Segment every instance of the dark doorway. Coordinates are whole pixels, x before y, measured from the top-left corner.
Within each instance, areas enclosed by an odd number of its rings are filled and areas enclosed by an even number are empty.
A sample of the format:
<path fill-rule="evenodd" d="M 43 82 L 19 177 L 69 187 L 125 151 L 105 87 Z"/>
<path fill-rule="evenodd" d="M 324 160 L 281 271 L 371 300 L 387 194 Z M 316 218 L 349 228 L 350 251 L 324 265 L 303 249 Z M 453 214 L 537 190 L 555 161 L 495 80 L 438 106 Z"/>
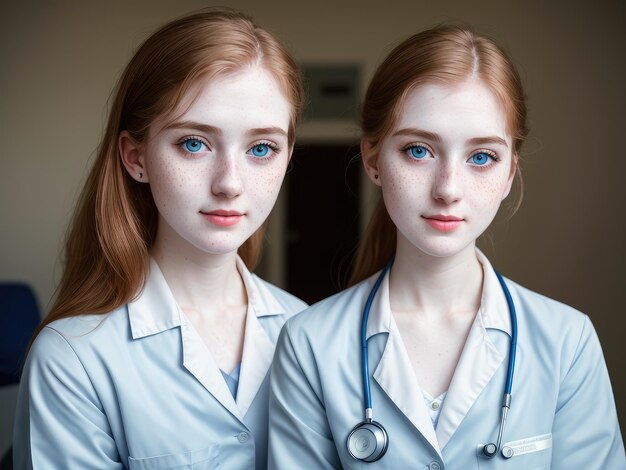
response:
<path fill-rule="evenodd" d="M 294 150 L 291 169 L 286 176 L 287 192 L 287 290 L 311 304 L 337 292 L 344 287 L 349 275 L 358 239 L 359 223 L 359 185 L 361 169 L 360 159 L 355 158 L 358 153 L 358 146 L 320 145 L 308 145 Z"/>

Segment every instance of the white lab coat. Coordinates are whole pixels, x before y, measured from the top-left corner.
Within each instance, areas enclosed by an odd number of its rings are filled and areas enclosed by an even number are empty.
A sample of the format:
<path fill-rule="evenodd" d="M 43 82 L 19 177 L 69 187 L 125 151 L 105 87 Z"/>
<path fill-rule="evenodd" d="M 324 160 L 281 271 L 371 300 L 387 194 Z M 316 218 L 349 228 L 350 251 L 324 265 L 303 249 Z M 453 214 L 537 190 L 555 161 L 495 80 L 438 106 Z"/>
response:
<path fill-rule="evenodd" d="M 430 469 L 434 470 L 453 469 L 626 469 L 626 461 L 609 378 L 598 339 L 588 317 L 565 305 L 537 294 L 507 280 L 517 311 L 518 323 L 518 345 L 511 406 L 503 441 L 516 449 L 517 454 L 507 461 L 499 455 L 490 460 L 481 456 L 482 445 L 497 440 L 511 332 L 508 306 L 492 267 L 484 256 L 477 252 L 485 273 L 481 303 L 450 385 L 435 429 L 389 306 L 388 275 L 383 281 L 372 306 L 367 330 L 373 418 L 385 427 L 389 436 L 389 447 L 385 456 L 376 463 L 360 463 L 349 455 L 346 445 L 347 435 L 364 417 L 360 338 L 362 311 L 377 274 L 351 288 L 316 304 L 287 322 L 279 339 L 271 372 L 270 409 L 269 468 Z"/>
<path fill-rule="evenodd" d="M 221 373 L 199 335 L 179 308 L 156 262 L 151 260 L 149 277 L 143 291 L 137 299 L 106 315 L 85 315 L 54 321 L 43 329 L 34 342 L 27 359 L 20 386 L 14 433 L 14 460 L 16 469 L 136 469 L 189 468 L 266 469 L 267 451 L 268 371 L 279 332 L 286 319 L 306 306 L 303 302 L 250 273 L 239 258 L 236 263 L 248 293 L 248 313 L 246 319 L 242 364 L 236 401 L 232 396 Z"/>

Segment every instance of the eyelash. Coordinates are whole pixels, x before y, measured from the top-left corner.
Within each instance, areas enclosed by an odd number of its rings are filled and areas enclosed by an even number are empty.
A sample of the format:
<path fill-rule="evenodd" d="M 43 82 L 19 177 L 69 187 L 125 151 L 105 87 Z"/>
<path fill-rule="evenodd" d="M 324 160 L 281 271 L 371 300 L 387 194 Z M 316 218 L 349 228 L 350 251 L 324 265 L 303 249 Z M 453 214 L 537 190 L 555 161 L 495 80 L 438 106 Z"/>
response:
<path fill-rule="evenodd" d="M 492 161 L 484 165 L 473 164 L 473 166 L 482 170 L 490 167 L 494 164 L 500 161 L 500 159 L 496 153 L 490 150 L 486 149 L 478 149 L 470 154 L 467 160 L 468 161 L 476 155 L 481 153 L 485 154 L 490 157 L 491 160 Z M 424 143 L 419 142 L 417 143 L 413 143 L 406 145 L 399 150 L 404 153 L 407 158 L 412 161 L 418 161 L 422 160 L 426 158 L 426 156 L 420 159 L 410 156 L 408 153 L 412 148 L 421 147 L 428 151 L 431 156 L 434 156 L 434 152 L 432 148 L 428 145 Z"/>
<path fill-rule="evenodd" d="M 265 163 L 275 158 L 279 154 L 281 150 L 279 146 L 272 142 L 266 140 L 262 140 L 255 143 L 250 146 L 246 152 L 252 159 L 258 162 Z M 258 146 L 266 146 L 270 149 L 271 153 L 270 155 L 261 157 L 257 156 L 249 155 L 252 149 Z"/>
<path fill-rule="evenodd" d="M 271 150 L 271 155 L 263 157 L 259 157 L 251 156 L 251 158 L 258 161 L 263 160 L 268 161 L 274 158 L 278 153 L 279 155 L 281 149 L 273 142 L 262 140 L 251 145 L 246 152 L 248 155 L 254 147 L 261 146 L 266 146 Z M 190 152 L 185 149 L 185 144 L 190 141 L 197 141 L 202 143 L 206 148 L 210 150 L 209 143 L 203 138 L 199 136 L 192 135 L 184 137 L 180 140 L 176 144 L 186 156 L 194 156 L 201 152 Z"/>
<path fill-rule="evenodd" d="M 421 147 L 428 151 L 431 156 L 435 156 L 434 155 L 433 149 L 428 145 L 424 143 L 419 142 L 417 143 L 413 143 L 406 145 L 400 149 L 408 159 L 412 161 L 416 161 L 423 160 L 427 156 L 419 159 L 408 154 L 414 148 Z"/>
<path fill-rule="evenodd" d="M 490 157 L 491 161 L 483 165 L 473 164 L 471 165 L 481 170 L 488 168 L 500 161 L 500 159 L 495 152 L 487 149 L 479 149 L 479 150 L 472 152 L 468 159 L 468 161 L 478 154 L 484 154 Z"/>
<path fill-rule="evenodd" d="M 200 136 L 191 135 L 185 137 L 178 141 L 177 145 L 186 156 L 192 156 L 196 155 L 201 152 L 190 152 L 184 148 L 186 142 L 193 141 L 198 141 L 202 143 L 206 148 L 210 150 L 210 147 L 208 142 Z"/>

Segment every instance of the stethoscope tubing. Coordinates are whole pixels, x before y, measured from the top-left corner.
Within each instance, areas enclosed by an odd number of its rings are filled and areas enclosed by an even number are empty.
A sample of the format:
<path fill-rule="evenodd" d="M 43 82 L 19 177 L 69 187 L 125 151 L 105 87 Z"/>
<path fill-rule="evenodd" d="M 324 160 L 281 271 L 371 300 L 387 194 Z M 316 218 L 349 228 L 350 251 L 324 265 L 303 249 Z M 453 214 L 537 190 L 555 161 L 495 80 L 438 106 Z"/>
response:
<path fill-rule="evenodd" d="M 511 395 L 514 372 L 515 365 L 517 338 L 517 318 L 515 306 L 508 288 L 501 274 L 494 270 L 505 296 L 510 314 L 511 324 L 511 338 L 509 352 L 509 357 L 505 387 L 505 394 L 510 396 Z"/>
<path fill-rule="evenodd" d="M 500 449 L 506 421 L 511 402 L 513 378 L 514 374 L 518 331 L 516 310 L 512 297 L 504 279 L 498 271 L 494 271 L 505 296 L 509 311 L 511 323 L 511 335 L 508 364 L 503 399 L 501 420 L 498 433 L 497 444 L 486 444 L 483 450 L 486 456 L 491 458 Z M 385 441 L 384 450 L 371 460 L 363 461 L 376 461 L 384 455 L 388 444 L 387 434 L 383 426 L 372 420 L 373 415 L 369 374 L 367 336 L 367 327 L 369 315 L 374 298 L 383 280 L 393 264 L 395 257 L 392 257 L 380 273 L 371 290 L 363 310 L 361 327 L 362 377 L 364 394 L 365 420 L 362 424 L 367 423 L 373 423 L 383 432 Z M 508 448 L 504 447 L 502 451 L 503 456 L 508 459 L 512 456 L 513 452 L 505 452 Z"/>
<path fill-rule="evenodd" d="M 362 377 L 364 393 L 364 404 L 366 412 L 366 419 L 368 419 L 368 410 L 372 410 L 371 398 L 369 374 L 368 357 L 367 332 L 367 327 L 370 310 L 375 296 L 386 274 L 393 264 L 395 257 L 394 255 L 388 262 L 381 273 L 376 280 L 374 285 L 371 290 L 365 305 L 363 312 L 361 330 L 362 370 Z"/>

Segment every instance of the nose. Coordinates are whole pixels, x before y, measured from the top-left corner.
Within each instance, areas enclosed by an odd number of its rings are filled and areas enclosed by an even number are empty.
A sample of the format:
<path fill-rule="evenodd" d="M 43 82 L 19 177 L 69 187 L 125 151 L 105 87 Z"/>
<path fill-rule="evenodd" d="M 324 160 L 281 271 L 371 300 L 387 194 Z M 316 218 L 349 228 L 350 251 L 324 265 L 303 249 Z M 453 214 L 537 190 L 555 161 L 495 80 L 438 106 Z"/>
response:
<path fill-rule="evenodd" d="M 229 199 L 239 196 L 243 191 L 243 183 L 240 166 L 240 163 L 234 154 L 225 154 L 217 156 L 215 163 L 215 170 L 212 177 L 211 188 L 212 193 L 216 196 Z"/>
<path fill-rule="evenodd" d="M 452 163 L 443 163 L 437 168 L 432 189 L 432 196 L 438 201 L 445 204 L 451 204 L 461 199 L 463 190 L 462 176 L 458 167 Z"/>

